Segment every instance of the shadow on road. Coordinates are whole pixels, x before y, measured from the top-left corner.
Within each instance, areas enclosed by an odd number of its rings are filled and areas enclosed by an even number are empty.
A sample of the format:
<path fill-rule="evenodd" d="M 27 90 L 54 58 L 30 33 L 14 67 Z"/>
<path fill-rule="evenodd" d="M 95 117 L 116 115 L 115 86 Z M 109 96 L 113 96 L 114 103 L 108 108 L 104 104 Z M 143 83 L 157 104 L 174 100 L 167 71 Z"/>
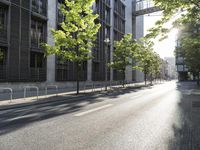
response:
<path fill-rule="evenodd" d="M 58 116 L 62 115 L 76 112 L 81 110 L 86 106 L 93 103 L 96 103 L 108 100 L 111 98 L 116 98 L 120 96 L 121 95 L 133 92 L 136 92 L 146 88 L 152 88 L 150 87 L 133 87 L 135 88 L 115 89 L 114 91 L 106 93 L 80 94 L 82 95 L 77 96 L 75 95 L 59 96 L 46 99 L 36 102 L 32 102 L 27 105 L 13 105 L 15 106 L 9 109 L 1 109 L 0 112 L 0 136 L 4 134 L 6 134 L 19 129 L 23 127 L 32 123 L 44 120 Z"/>
<path fill-rule="evenodd" d="M 179 91 L 180 95 L 180 99 L 178 105 L 180 118 L 178 123 L 173 125 L 172 127 L 174 134 L 174 139 L 170 139 L 169 141 L 169 145 L 168 150 L 200 150 L 200 95 L 192 94 L 192 89 L 197 89 L 196 83 L 192 82 L 179 82 L 181 83 L 177 83 L 177 90 Z"/>

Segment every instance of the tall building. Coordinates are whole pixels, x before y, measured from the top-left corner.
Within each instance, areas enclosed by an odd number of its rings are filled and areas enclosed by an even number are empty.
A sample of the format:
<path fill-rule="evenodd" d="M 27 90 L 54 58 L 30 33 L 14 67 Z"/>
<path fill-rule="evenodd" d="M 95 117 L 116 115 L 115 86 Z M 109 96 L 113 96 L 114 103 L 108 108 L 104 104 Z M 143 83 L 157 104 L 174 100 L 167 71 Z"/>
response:
<path fill-rule="evenodd" d="M 176 64 L 175 60 L 176 62 L 175 57 L 166 57 L 164 58 L 168 63 L 168 75 L 169 79 L 177 79 Z"/>
<path fill-rule="evenodd" d="M 44 58 L 44 51 L 39 44 L 42 42 L 46 42 L 47 38 L 47 5 L 46 1 L 33 0 L 31 4 L 30 0 L 23 1 L 17 0 L 4 0 L 0 2 L 0 48 L 4 54 L 4 59 L 2 63 L 1 61 L 0 68 L 0 81 L 7 82 L 23 82 L 42 81 L 46 81 L 46 61 Z"/>
<path fill-rule="evenodd" d="M 63 21 L 63 17 L 59 10 L 59 7 L 63 0 L 0 0 L 0 49 L 4 54 L 4 59 L 0 61 L 0 82 L 4 83 L 25 84 L 32 83 L 37 84 L 58 83 L 64 83 L 68 82 L 71 83 L 76 80 L 76 66 L 71 62 L 62 62 L 57 56 L 53 55 L 46 58 L 44 56 L 44 50 L 42 49 L 40 44 L 46 42 L 52 46 L 54 43 L 51 33 L 51 28 L 60 29 L 59 23 Z M 132 15 L 133 9 L 133 1 L 129 0 L 96 0 L 92 9 L 99 14 L 98 22 L 101 23 L 101 27 L 97 35 L 97 39 L 95 42 L 96 46 L 92 50 L 93 59 L 86 62 L 82 65 L 81 76 L 82 81 L 105 81 L 105 63 L 106 55 L 108 62 L 112 60 L 112 54 L 114 50 L 114 40 L 119 40 L 127 33 L 134 33 L 138 37 L 143 36 L 142 17 L 139 18 L 139 23 L 135 23 Z M 122 75 L 118 72 L 112 69 L 108 69 L 107 74 L 108 80 L 118 80 L 122 79 Z M 132 81 L 137 80 L 131 67 L 127 65 L 126 76 L 126 80 Z M 111 39 L 108 45 L 103 41 L 107 38 Z"/>

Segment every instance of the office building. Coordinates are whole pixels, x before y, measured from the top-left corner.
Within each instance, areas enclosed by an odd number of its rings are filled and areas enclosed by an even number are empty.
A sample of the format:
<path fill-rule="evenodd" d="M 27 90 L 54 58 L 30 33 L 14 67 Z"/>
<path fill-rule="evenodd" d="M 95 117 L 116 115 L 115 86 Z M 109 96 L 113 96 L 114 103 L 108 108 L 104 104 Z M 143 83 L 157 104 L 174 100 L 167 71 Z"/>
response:
<path fill-rule="evenodd" d="M 57 56 L 53 55 L 46 58 L 44 56 L 44 51 L 41 47 L 41 43 L 47 42 L 48 44 L 53 45 L 53 38 L 51 34 L 51 28 L 60 29 L 59 23 L 63 21 L 63 17 L 59 10 L 59 7 L 63 0 L 0 0 L 0 49 L 4 54 L 4 59 L 0 61 L 0 81 L 2 86 L 3 83 L 12 84 L 36 84 L 43 85 L 51 83 L 63 84 L 67 83 L 72 84 L 76 79 L 76 66 L 71 62 L 62 62 Z M 90 82 L 93 81 L 99 81 L 101 82 L 105 80 L 105 58 L 108 62 L 112 61 L 112 55 L 114 48 L 114 40 L 119 40 L 125 35 L 123 34 L 131 33 L 135 34 L 136 38 L 143 36 L 142 18 L 141 16 L 136 24 L 133 18 L 133 1 L 129 0 L 96 0 L 92 9 L 99 14 L 98 22 L 101 23 L 101 27 L 97 35 L 97 39 L 95 42 L 96 46 L 92 50 L 93 59 L 88 61 L 83 64 L 81 72 L 81 80 Z M 108 80 L 122 80 L 122 74 L 112 69 L 108 69 L 107 74 Z M 126 73 L 126 80 L 131 81 L 137 80 L 136 74 L 129 65 L 127 66 Z M 104 41 L 107 37 L 111 40 L 108 45 Z"/>

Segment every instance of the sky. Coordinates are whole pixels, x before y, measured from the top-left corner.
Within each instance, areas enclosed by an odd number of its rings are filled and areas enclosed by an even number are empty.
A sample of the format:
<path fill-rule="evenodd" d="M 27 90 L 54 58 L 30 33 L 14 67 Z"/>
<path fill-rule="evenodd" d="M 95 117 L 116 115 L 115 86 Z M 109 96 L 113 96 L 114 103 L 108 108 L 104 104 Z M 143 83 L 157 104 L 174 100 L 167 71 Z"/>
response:
<path fill-rule="evenodd" d="M 160 56 L 161 58 L 170 57 L 174 57 L 174 52 L 176 44 L 176 40 L 178 31 L 177 29 L 173 29 L 168 35 L 168 38 L 161 42 L 159 42 L 157 38 L 157 40 L 155 40 L 155 44 L 154 49 Z M 155 22 L 161 18 L 161 13 L 152 13 L 154 14 L 146 15 L 144 17 L 144 34 L 147 34 L 147 30 L 154 26 Z M 172 21 L 171 21 L 166 25 L 169 27 L 173 26 L 172 25 Z"/>

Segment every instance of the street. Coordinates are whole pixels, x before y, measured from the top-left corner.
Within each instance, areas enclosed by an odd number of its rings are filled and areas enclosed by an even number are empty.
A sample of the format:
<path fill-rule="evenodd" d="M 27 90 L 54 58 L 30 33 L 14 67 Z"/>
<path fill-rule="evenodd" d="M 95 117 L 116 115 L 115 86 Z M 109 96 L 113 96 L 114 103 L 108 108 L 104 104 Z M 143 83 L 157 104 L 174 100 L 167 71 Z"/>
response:
<path fill-rule="evenodd" d="M 197 91 L 195 83 L 188 82 L 178 83 L 174 81 L 170 81 L 150 87 L 121 89 L 112 93 L 104 94 L 87 95 L 76 100 L 63 100 L 29 106 L 10 109 L 6 109 L 0 110 L 0 150 L 200 150 L 200 114 L 200 96 Z"/>

